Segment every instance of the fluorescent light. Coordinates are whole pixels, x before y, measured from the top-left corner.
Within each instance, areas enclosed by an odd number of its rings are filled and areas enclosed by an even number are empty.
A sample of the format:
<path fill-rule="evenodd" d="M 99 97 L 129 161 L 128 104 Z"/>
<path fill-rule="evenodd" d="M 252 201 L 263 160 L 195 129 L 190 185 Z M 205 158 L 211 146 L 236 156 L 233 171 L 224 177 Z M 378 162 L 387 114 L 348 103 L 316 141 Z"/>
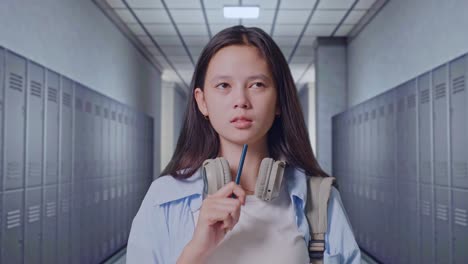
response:
<path fill-rule="evenodd" d="M 259 7 L 257 6 L 224 6 L 224 17 L 227 18 L 246 19 L 244 18 L 250 19 L 259 17 Z"/>

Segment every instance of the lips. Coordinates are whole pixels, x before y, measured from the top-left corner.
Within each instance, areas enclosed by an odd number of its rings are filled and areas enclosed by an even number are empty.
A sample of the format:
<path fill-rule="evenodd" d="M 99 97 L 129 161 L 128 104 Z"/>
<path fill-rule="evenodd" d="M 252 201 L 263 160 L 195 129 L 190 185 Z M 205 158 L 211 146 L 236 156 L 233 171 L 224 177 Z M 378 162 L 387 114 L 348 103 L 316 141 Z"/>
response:
<path fill-rule="evenodd" d="M 231 124 L 233 124 L 233 126 L 239 129 L 244 129 L 248 128 L 252 126 L 252 120 L 243 116 L 238 116 L 231 119 Z"/>
<path fill-rule="evenodd" d="M 238 117 L 233 117 L 235 118 L 231 119 L 231 123 L 237 122 L 240 121 L 252 122 L 252 120 L 247 118 L 243 116 L 236 116 Z"/>

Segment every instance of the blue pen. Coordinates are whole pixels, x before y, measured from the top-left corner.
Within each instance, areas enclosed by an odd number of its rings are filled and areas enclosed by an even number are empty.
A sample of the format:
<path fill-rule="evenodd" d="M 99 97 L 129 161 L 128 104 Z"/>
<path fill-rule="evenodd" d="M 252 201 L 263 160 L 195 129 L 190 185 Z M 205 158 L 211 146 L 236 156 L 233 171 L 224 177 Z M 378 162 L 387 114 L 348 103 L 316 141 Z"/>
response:
<path fill-rule="evenodd" d="M 236 177 L 235 182 L 238 186 L 240 183 L 240 178 L 242 171 L 243 165 L 245 158 L 248 146 L 247 144 L 244 144 L 240 160 Z M 233 194 L 232 194 L 231 198 L 235 198 L 237 197 Z"/>

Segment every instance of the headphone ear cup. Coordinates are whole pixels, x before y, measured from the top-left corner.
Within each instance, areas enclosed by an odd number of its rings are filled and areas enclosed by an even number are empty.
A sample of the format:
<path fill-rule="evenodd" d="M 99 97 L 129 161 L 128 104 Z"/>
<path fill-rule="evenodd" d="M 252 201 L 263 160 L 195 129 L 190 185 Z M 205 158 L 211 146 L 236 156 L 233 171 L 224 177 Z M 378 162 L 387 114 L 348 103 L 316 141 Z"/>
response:
<path fill-rule="evenodd" d="M 228 162 L 227 160 L 221 157 L 216 159 L 219 160 L 219 164 L 221 168 L 220 170 L 222 171 L 219 176 L 223 186 L 231 181 L 232 181 L 232 179 Z"/>
<path fill-rule="evenodd" d="M 263 200 L 267 199 L 267 196 L 266 198 L 268 192 L 267 187 L 268 189 L 268 183 L 270 175 L 271 168 L 273 164 L 273 159 L 269 158 L 264 158 L 261 163 L 257 180 L 256 182 L 255 195 L 259 198 Z"/>
<path fill-rule="evenodd" d="M 231 177 L 229 169 L 228 161 L 223 158 L 217 158 L 215 159 L 208 159 L 204 161 L 202 170 L 204 183 L 204 190 L 205 194 L 213 194 L 221 188 L 230 181 Z"/>

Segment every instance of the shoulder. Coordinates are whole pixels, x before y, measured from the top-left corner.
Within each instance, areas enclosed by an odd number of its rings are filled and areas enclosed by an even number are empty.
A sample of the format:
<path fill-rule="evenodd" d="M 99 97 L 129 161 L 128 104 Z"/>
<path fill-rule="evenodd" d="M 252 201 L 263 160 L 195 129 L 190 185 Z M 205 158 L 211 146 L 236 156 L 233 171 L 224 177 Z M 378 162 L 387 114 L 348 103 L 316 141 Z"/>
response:
<path fill-rule="evenodd" d="M 339 192 L 335 187 L 332 187 L 330 194 L 328 208 L 328 229 L 327 236 L 328 244 L 327 253 L 331 256 L 339 254 L 344 259 L 346 263 L 360 263 L 360 250 L 355 239 L 351 224 L 348 217 Z"/>

